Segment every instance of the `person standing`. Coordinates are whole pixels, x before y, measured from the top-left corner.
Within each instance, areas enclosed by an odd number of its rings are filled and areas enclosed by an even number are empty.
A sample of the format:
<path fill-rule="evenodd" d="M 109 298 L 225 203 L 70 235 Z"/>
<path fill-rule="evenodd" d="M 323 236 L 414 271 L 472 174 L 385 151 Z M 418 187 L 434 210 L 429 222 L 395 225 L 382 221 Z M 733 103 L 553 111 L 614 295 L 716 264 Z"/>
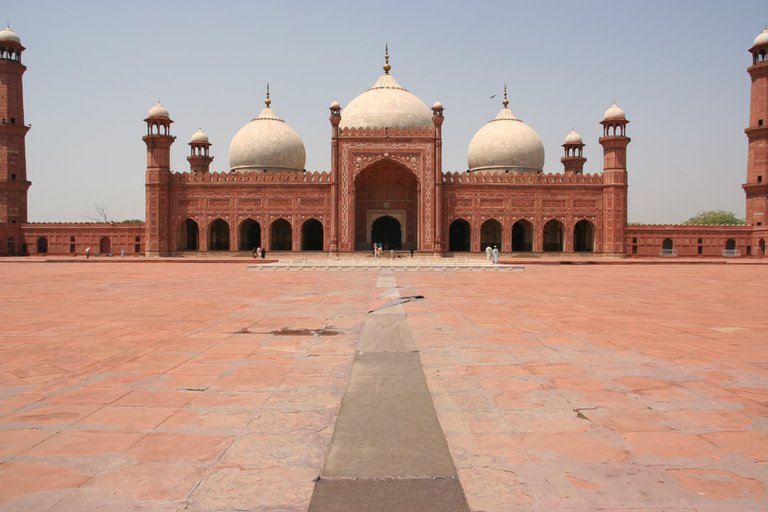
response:
<path fill-rule="evenodd" d="M 499 251 L 497 247 L 495 245 L 492 250 L 492 256 L 493 264 L 497 264 L 498 263 L 499 255 Z"/>
<path fill-rule="evenodd" d="M 90 246 L 85 249 L 86 259 L 89 259 L 91 249 Z"/>
<path fill-rule="evenodd" d="M 491 262 L 492 254 L 492 249 L 490 245 L 487 245 L 485 251 L 486 256 L 486 260 L 487 262 Z"/>
<path fill-rule="evenodd" d="M 121 251 L 120 254 L 121 258 L 123 258 L 125 254 L 125 250 L 124 247 L 121 247 Z"/>
<path fill-rule="evenodd" d="M 261 250 L 261 258 L 264 259 L 265 259 L 266 255 L 266 250 L 267 249 L 263 248 Z"/>

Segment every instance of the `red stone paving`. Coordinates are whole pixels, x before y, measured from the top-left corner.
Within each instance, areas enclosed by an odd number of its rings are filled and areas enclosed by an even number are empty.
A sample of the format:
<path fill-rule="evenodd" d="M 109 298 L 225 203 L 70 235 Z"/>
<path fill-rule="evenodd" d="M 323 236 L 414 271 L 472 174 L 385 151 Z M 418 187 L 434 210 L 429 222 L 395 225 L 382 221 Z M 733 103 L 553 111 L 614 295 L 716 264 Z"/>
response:
<path fill-rule="evenodd" d="M 247 272 L 244 264 L 203 263 L 35 264 L 2 261 L 0 271 L 0 511 L 146 510 L 163 511 L 306 510 L 321 468 L 349 374 L 360 329 L 372 304 L 382 301 L 376 272 Z M 396 284 L 427 299 L 404 305 L 440 422 L 472 510 L 589 510 L 766 511 L 768 474 L 768 265 L 530 265 L 521 273 L 395 271 Z M 335 336 L 275 332 L 326 327 L 339 331 Z"/>

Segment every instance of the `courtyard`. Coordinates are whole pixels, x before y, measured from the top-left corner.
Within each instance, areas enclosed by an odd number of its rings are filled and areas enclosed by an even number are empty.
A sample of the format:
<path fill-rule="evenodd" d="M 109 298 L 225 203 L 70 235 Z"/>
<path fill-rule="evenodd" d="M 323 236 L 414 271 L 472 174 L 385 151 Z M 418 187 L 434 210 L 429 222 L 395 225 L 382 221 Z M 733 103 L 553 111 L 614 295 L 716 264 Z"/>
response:
<path fill-rule="evenodd" d="M 765 486 L 768 481 L 768 266 L 761 264 L 526 265 L 524 272 L 438 272 L 383 270 L 247 272 L 246 263 L 187 263 L 92 260 L 86 263 L 1 262 L 0 274 L 0 511 L 60 511 L 98 510 L 177 511 L 297 510 L 327 510 L 312 496 L 328 476 L 357 482 L 457 480 L 456 506 L 478 511 L 620 511 L 765 511 L 768 505 Z M 432 404 L 415 401 L 405 389 L 401 401 L 437 413 L 439 440 L 450 455 L 436 475 L 364 460 L 376 451 L 361 450 L 355 464 L 334 469 L 334 458 L 347 446 L 376 446 L 379 419 L 340 422 L 345 429 L 359 427 L 357 445 L 334 433 L 355 391 L 350 382 L 363 355 L 379 352 L 417 354 Z M 440 446 L 414 444 L 402 450 L 403 459 L 429 462 Z M 391 348 L 387 321 L 399 321 L 406 344 Z M 382 339 L 371 339 L 369 322 L 380 318 Z M 398 296 L 424 296 L 419 300 L 389 306 Z"/>

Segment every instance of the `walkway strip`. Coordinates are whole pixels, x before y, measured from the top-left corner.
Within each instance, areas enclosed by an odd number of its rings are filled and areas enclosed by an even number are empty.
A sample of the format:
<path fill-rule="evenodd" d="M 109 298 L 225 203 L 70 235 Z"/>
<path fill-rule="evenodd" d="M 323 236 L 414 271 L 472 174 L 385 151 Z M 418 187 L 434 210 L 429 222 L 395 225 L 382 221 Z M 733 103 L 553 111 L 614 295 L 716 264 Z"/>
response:
<path fill-rule="evenodd" d="M 313 512 L 336 511 L 468 511 L 469 509 L 432 402 L 417 349 L 407 324 L 407 318 L 401 306 L 395 306 L 369 315 L 363 327 L 351 374 L 322 473 L 316 484 L 309 510 Z M 395 285 L 391 271 L 381 270 L 378 286 L 383 289 Z"/>

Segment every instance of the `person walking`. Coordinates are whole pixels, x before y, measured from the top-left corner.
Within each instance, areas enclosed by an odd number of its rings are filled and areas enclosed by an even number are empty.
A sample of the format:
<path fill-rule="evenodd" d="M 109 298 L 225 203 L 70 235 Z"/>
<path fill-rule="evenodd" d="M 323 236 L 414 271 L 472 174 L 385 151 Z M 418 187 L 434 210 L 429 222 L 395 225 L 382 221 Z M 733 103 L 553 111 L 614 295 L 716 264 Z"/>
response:
<path fill-rule="evenodd" d="M 266 255 L 266 250 L 265 248 L 261 248 L 261 258 L 264 259 L 265 259 Z"/>
<path fill-rule="evenodd" d="M 487 245 L 485 251 L 486 256 L 486 260 L 487 262 L 491 262 L 492 254 L 492 249 L 490 245 Z"/>
<path fill-rule="evenodd" d="M 497 247 L 495 245 L 492 250 L 492 260 L 493 264 L 497 264 L 499 259 L 499 251 Z"/>
<path fill-rule="evenodd" d="M 88 247 L 85 249 L 86 259 L 89 259 L 91 248 L 92 247 Z"/>

